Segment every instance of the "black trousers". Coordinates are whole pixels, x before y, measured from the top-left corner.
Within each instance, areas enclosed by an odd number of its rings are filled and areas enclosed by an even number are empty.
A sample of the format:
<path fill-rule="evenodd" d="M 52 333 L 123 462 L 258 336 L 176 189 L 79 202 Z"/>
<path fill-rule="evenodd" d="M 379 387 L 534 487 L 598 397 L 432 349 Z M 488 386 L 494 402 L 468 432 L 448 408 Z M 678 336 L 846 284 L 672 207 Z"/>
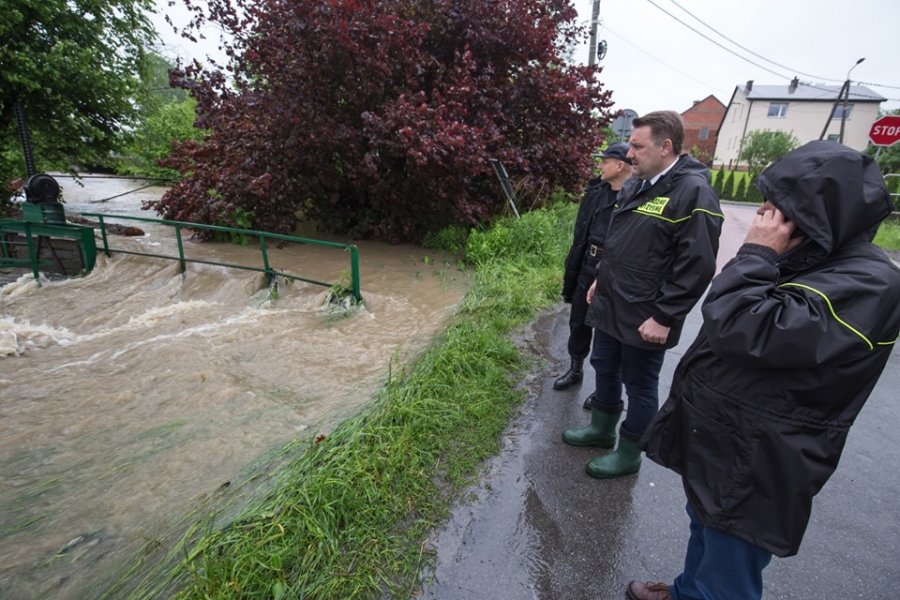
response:
<path fill-rule="evenodd" d="M 586 255 L 580 270 L 575 291 L 572 299 L 569 322 L 570 332 L 568 343 L 568 352 L 573 359 L 586 359 L 590 352 L 592 336 L 592 328 L 584 324 L 589 305 L 586 300 L 586 294 L 596 277 L 598 258 Z"/>

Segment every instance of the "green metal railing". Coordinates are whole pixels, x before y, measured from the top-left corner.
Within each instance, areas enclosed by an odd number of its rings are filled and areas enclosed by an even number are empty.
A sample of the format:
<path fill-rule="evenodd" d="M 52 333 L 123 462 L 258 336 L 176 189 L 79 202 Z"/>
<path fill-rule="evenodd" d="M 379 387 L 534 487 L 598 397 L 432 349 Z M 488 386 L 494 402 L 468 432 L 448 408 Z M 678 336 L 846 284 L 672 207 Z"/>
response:
<path fill-rule="evenodd" d="M 894 204 L 894 213 L 897 214 L 900 210 L 900 193 L 890 193 L 891 198 Z M 886 183 L 891 178 L 900 177 L 900 173 L 891 173 L 884 176 Z"/>
<path fill-rule="evenodd" d="M 180 271 L 185 273 L 186 263 L 199 263 L 260 272 L 265 273 L 267 286 L 277 276 L 331 288 L 335 284 L 307 278 L 274 268 L 270 264 L 266 240 L 273 240 L 330 247 L 349 251 L 351 276 L 350 293 L 357 302 L 361 301 L 358 248 L 354 245 L 245 229 L 142 217 L 85 212 L 80 214 L 87 217 L 97 218 L 99 225 L 104 253 L 108 256 L 113 252 L 174 260 L 179 261 Z M 202 230 L 257 238 L 262 260 L 262 267 L 233 264 L 185 257 L 182 233 L 184 229 L 191 230 Z M 106 227 L 106 219 L 137 221 L 164 225 L 174 227 L 178 252 L 178 256 L 140 252 L 110 247 Z"/>

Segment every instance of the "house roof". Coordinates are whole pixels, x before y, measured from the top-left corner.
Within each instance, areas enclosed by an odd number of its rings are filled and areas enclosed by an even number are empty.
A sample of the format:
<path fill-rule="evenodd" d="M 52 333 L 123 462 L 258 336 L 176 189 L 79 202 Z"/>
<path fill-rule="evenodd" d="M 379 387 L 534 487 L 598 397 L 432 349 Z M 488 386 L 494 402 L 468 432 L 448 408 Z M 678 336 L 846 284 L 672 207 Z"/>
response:
<path fill-rule="evenodd" d="M 711 94 L 701 100 L 697 100 L 693 101 L 693 105 L 688 109 L 680 113 L 684 115 L 696 109 L 700 105 L 706 102 L 711 99 L 724 111 L 726 107 L 715 95 Z"/>
<path fill-rule="evenodd" d="M 749 100 L 780 100 L 803 101 L 834 101 L 842 89 L 842 85 L 810 84 L 799 83 L 792 94 L 789 85 L 753 85 L 747 96 Z M 857 102 L 882 102 L 887 100 L 863 85 L 850 85 L 849 100 Z"/>

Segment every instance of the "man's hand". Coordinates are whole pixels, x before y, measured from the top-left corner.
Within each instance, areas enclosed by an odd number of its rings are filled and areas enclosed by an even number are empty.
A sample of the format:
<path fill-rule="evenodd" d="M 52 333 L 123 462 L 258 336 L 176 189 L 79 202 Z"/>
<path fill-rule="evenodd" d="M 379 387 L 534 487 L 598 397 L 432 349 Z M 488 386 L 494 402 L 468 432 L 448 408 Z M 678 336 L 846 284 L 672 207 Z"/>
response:
<path fill-rule="evenodd" d="M 596 279 L 591 285 L 589 289 L 587 290 L 586 297 L 587 304 L 590 305 L 592 301 L 594 294 L 596 286 Z"/>
<path fill-rule="evenodd" d="M 670 328 L 659 324 L 651 317 L 641 324 L 638 330 L 643 340 L 648 343 L 665 344 L 669 334 Z"/>
<path fill-rule="evenodd" d="M 744 242 L 766 246 L 781 255 L 798 246 L 804 241 L 804 237 L 790 238 L 797 227 L 794 223 L 786 219 L 783 213 L 770 202 L 766 202 L 758 211 L 746 236 Z"/>

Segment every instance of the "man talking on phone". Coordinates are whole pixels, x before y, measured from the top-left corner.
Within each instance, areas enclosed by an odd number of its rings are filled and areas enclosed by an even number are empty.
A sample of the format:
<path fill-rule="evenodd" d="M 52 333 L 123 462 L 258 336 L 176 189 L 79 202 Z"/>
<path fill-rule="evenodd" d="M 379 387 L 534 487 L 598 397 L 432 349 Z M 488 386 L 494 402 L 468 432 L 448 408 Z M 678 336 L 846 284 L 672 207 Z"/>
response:
<path fill-rule="evenodd" d="M 762 596 L 762 572 L 774 555 L 785 557 L 797 554 L 810 516 L 812 501 L 837 467 L 849 430 L 884 369 L 900 331 L 900 271 L 872 241 L 878 227 L 894 208 L 873 158 L 834 142 L 813 141 L 787 154 L 763 172 L 755 182 L 766 201 L 760 208 L 738 253 L 713 280 L 702 307 L 703 329 L 677 365 L 669 397 L 640 441 L 650 459 L 681 474 L 691 529 L 683 571 L 672 584 L 631 581 L 625 592 L 629 600 L 759 600 Z"/>

